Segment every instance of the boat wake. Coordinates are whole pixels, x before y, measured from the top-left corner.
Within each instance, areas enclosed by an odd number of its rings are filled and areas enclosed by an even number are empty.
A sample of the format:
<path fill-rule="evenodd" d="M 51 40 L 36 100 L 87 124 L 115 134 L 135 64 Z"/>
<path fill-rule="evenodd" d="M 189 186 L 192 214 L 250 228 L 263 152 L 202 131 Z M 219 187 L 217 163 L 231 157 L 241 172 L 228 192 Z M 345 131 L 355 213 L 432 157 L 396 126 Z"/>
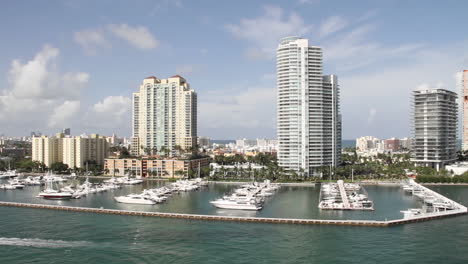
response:
<path fill-rule="evenodd" d="M 72 241 L 54 240 L 34 239 L 12 238 L 8 238 L 0 237 L 0 245 L 13 246 L 35 247 L 40 248 L 65 248 L 84 247 L 92 245 L 92 242 L 80 241 Z"/>

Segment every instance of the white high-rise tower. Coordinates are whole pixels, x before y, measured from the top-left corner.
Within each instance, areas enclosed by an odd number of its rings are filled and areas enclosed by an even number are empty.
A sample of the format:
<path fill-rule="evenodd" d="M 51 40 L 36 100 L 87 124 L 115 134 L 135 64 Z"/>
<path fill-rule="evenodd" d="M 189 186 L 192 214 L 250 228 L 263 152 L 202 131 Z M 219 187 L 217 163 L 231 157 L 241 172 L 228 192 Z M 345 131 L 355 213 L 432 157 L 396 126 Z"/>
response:
<path fill-rule="evenodd" d="M 324 166 L 336 166 L 340 164 L 341 144 L 341 117 L 339 103 L 339 92 L 338 79 L 336 75 L 322 76 L 322 48 L 314 46 L 309 46 L 309 40 L 296 37 L 282 38 L 277 50 L 277 84 L 278 88 L 277 117 L 279 151 L 278 155 L 279 165 L 286 170 L 293 171 L 307 175 L 316 175 L 318 168 Z"/>

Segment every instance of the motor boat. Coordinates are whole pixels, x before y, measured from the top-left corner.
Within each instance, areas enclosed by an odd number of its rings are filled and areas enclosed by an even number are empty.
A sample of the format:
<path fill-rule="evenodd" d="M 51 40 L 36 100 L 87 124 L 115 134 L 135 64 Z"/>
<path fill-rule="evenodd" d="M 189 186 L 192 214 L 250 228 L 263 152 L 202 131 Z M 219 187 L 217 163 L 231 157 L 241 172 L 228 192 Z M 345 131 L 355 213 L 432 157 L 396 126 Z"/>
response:
<path fill-rule="evenodd" d="M 12 179 L 14 180 L 9 180 L 9 184 L 15 187 L 15 189 L 24 189 L 25 185 L 23 181 L 16 179 Z"/>
<path fill-rule="evenodd" d="M 209 202 L 215 206 L 215 207 L 223 209 L 248 210 L 261 210 L 262 208 L 261 204 L 257 203 L 255 199 L 247 200 L 233 200 L 219 199 L 217 200 Z"/>
<path fill-rule="evenodd" d="M 148 197 L 147 197 L 143 195 L 133 194 L 128 195 L 115 197 L 114 198 L 118 203 L 134 204 L 152 205 L 156 204 L 156 202 Z"/>
<path fill-rule="evenodd" d="M 1 186 L 0 184 L 0 189 L 7 190 L 15 190 L 16 188 L 16 187 L 10 184 L 2 184 Z"/>

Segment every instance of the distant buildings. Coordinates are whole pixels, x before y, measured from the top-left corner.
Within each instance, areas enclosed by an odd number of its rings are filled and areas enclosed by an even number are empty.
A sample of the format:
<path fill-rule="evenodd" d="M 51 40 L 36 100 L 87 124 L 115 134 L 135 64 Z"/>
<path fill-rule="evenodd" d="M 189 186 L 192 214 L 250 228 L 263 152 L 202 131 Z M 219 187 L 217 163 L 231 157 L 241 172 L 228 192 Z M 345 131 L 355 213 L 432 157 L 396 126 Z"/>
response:
<path fill-rule="evenodd" d="M 135 159 L 130 158 L 126 159 L 105 159 L 104 169 L 111 175 L 122 176 L 130 174 L 131 175 L 138 175 L 144 177 L 174 178 L 186 177 L 189 176 L 190 171 L 193 173 L 198 173 L 198 168 L 204 168 L 209 166 L 211 158 L 207 157 L 189 160 L 183 159 L 166 158 L 166 159 L 152 159 L 147 158 Z"/>
<path fill-rule="evenodd" d="M 252 139 L 248 139 L 242 138 L 244 139 L 240 139 L 236 140 L 236 147 L 241 148 L 246 148 L 251 147 L 256 145 L 257 141 Z"/>
<path fill-rule="evenodd" d="M 62 162 L 72 168 L 81 168 L 85 167 L 87 162 L 93 162 L 98 165 L 104 165 L 104 160 L 108 155 L 108 144 L 105 137 L 94 134 L 87 136 L 65 137 L 64 133 L 59 133 L 54 137 L 50 137 L 44 136 L 32 138 L 32 160 L 42 162 L 49 167 L 54 163 L 58 162 Z"/>
<path fill-rule="evenodd" d="M 208 137 L 198 137 L 198 146 L 204 148 L 210 148 L 211 146 L 211 139 Z"/>
<path fill-rule="evenodd" d="M 159 79 L 153 76 L 146 78 L 140 86 L 139 91 L 133 94 L 133 134 L 131 148 L 131 154 L 136 155 L 163 153 L 162 149 L 165 148 L 172 152 L 179 146 L 183 149 L 188 149 L 194 147 L 197 142 L 197 94 L 190 87 L 186 80 L 177 74 L 167 79 Z"/>
<path fill-rule="evenodd" d="M 462 111 L 463 119 L 463 123 L 462 128 L 463 130 L 462 135 L 463 139 L 462 146 L 463 151 L 467 151 L 468 149 L 468 70 L 464 70 L 462 74 L 462 86 L 463 106 L 463 113 Z"/>
<path fill-rule="evenodd" d="M 62 133 L 66 136 L 70 136 L 71 134 L 71 129 L 69 128 L 64 128 L 62 131 Z"/>
<path fill-rule="evenodd" d="M 405 151 L 409 151 L 411 139 L 407 138 L 398 139 L 396 138 L 384 139 L 382 140 L 372 136 L 361 137 L 356 139 L 356 149 L 359 155 L 376 155 L 379 153 L 398 152 Z"/>
<path fill-rule="evenodd" d="M 457 156 L 456 152 L 457 148 L 457 94 L 453 92 L 443 89 L 428 89 L 426 90 L 418 90 L 413 92 L 413 112 L 412 143 L 411 160 L 419 165 L 434 168 L 438 170 L 445 165 L 456 160 Z"/>
<path fill-rule="evenodd" d="M 117 137 L 117 135 L 113 134 L 112 136 L 106 137 L 106 139 L 110 147 L 117 146 L 123 146 L 125 144 L 125 140 L 126 139 Z"/>
<path fill-rule="evenodd" d="M 316 169 L 322 166 L 336 166 L 340 164 L 341 144 L 341 117 L 339 103 L 339 90 L 338 81 L 336 75 L 322 76 L 322 48 L 314 46 L 309 46 L 309 40 L 296 37 L 282 38 L 277 50 L 277 77 L 278 95 L 277 128 L 279 148 L 278 157 L 279 165 L 286 170 L 302 172 L 306 175 L 312 175 Z"/>

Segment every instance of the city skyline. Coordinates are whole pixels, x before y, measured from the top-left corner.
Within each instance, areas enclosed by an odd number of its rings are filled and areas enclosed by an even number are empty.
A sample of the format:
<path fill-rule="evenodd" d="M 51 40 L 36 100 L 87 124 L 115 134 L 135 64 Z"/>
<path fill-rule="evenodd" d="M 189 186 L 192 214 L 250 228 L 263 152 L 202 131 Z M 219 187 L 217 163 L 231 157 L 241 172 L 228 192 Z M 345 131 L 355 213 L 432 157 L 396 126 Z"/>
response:
<path fill-rule="evenodd" d="M 268 4 L 248 3 L 243 4 L 206 2 L 197 6 L 185 1 L 138 2 L 133 6 L 120 2 L 110 6 L 101 3 L 64 1 L 55 3 L 8 2 L 0 15 L 19 25 L 12 29 L 7 24 L 0 26 L 0 32 L 9 37 L 0 54 L 0 88 L 2 92 L 0 103 L 2 133 L 8 135 L 26 135 L 37 130 L 50 135 L 64 127 L 70 127 L 77 132 L 108 134 L 131 135 L 131 95 L 143 77 L 154 75 L 167 76 L 178 74 L 189 79 L 199 94 L 199 134 L 217 139 L 254 138 L 274 138 L 276 134 L 276 91 L 274 51 L 280 38 L 290 35 L 299 35 L 324 48 L 324 71 L 338 74 L 342 86 L 343 138 L 350 139 L 365 135 L 405 137 L 409 135 L 409 93 L 418 87 L 441 87 L 458 92 L 455 74 L 468 67 L 467 51 L 463 49 L 467 41 L 462 33 L 463 3 L 433 3 L 416 22 L 413 18 L 420 12 L 418 3 L 405 3 L 406 9 L 400 8 L 401 2 L 347 4 L 337 5 L 320 1 L 272 1 Z M 429 35 L 427 30 L 431 14 L 448 14 L 432 28 Z M 86 13 L 89 19 L 77 22 L 72 18 Z M 136 15 L 145 10 L 146 16 Z M 64 23 L 56 23 L 58 18 Z M 187 46 L 186 39 L 192 42 Z"/>

